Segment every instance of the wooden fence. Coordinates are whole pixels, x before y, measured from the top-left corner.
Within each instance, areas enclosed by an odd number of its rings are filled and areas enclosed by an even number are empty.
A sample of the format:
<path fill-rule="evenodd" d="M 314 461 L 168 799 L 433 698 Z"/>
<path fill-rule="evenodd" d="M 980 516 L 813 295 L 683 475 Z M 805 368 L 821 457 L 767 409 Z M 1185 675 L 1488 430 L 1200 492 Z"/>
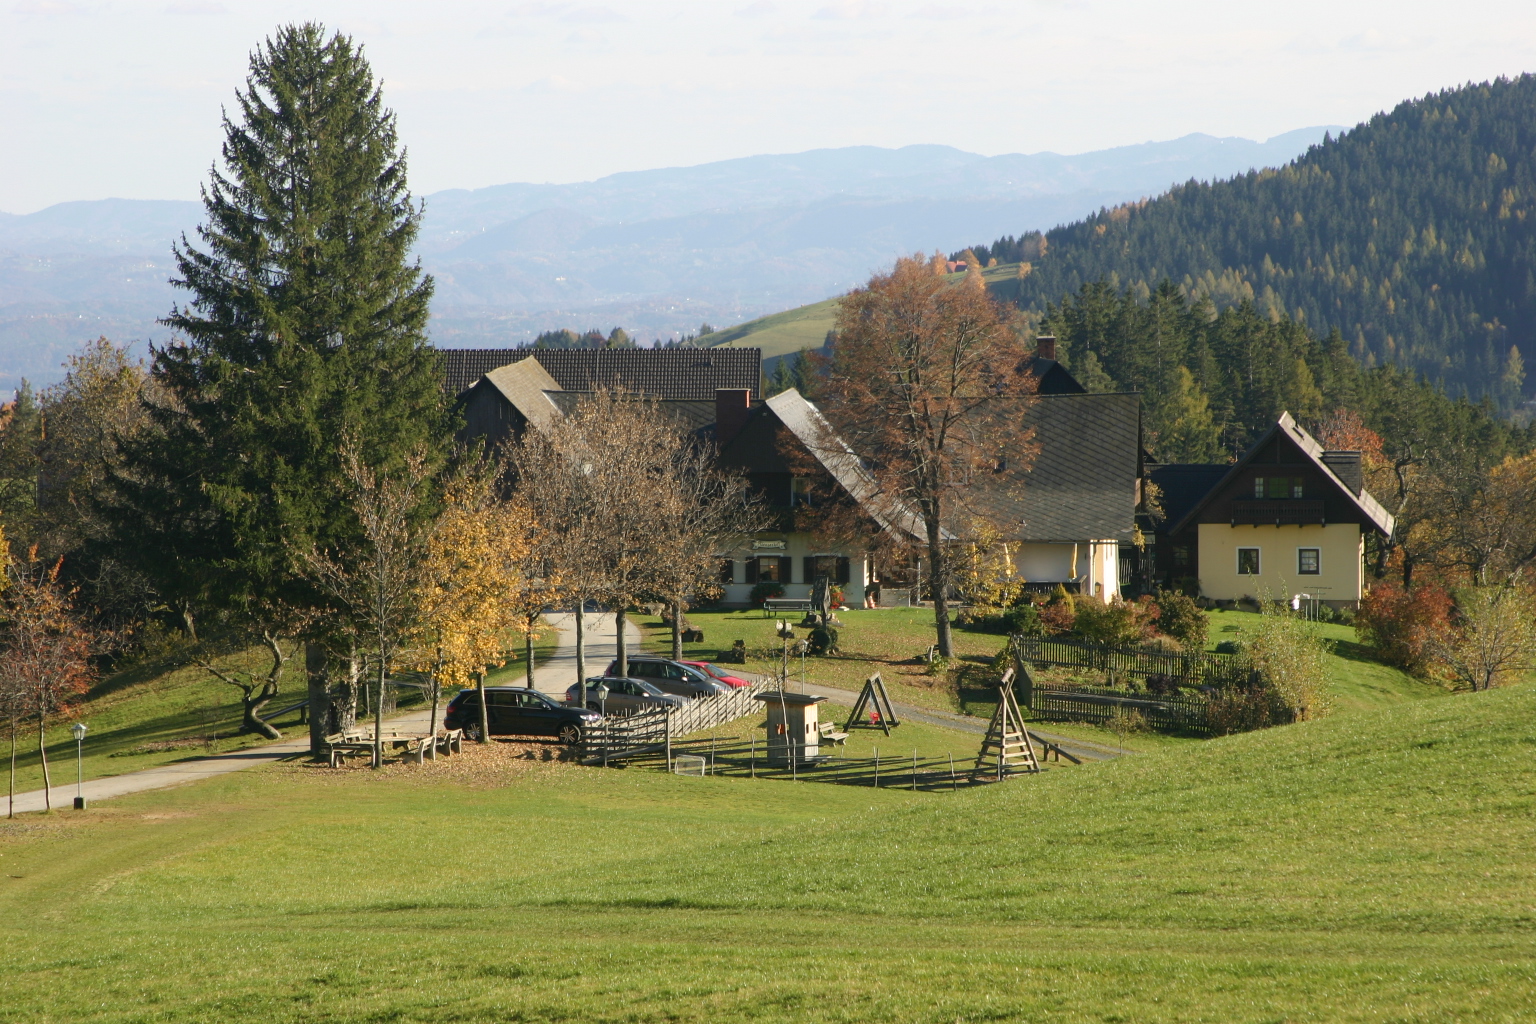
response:
<path fill-rule="evenodd" d="M 1042 719 L 1104 723 L 1134 711 L 1151 727 L 1209 733 L 1213 727 L 1210 712 L 1211 688 L 1249 684 L 1253 673 L 1245 658 L 1229 654 L 1166 651 L 1130 646 L 1107 646 L 1065 639 L 1017 636 L 1010 638 L 1013 654 L 1021 669 L 1017 686 L 1019 701 Z M 1139 677 L 1149 688 L 1144 691 L 1124 689 L 1108 685 L 1038 682 L 1028 670 L 1029 664 L 1092 670 L 1130 680 Z"/>
<path fill-rule="evenodd" d="M 1073 668 L 1084 668 L 1124 676 L 1158 677 L 1176 686 L 1232 685 L 1246 682 L 1251 674 L 1247 661 L 1239 655 L 1204 652 L 1167 651 L 1136 646 L 1111 646 L 1061 638 L 1016 635 L 1010 638 L 1015 657 L 1033 664 Z"/>
<path fill-rule="evenodd" d="M 763 706 L 755 697 L 769 687 L 760 682 L 727 693 L 695 698 L 681 707 L 661 707 L 624 716 L 610 715 L 587 729 L 583 744 L 582 758 L 588 762 L 602 762 L 665 748 L 672 740 L 755 713 Z"/>

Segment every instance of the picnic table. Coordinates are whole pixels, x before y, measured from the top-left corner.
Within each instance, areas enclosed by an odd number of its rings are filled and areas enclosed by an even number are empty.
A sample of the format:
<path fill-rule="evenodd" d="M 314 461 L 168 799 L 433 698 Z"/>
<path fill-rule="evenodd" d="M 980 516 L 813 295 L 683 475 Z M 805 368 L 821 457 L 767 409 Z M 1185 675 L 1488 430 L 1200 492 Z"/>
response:
<path fill-rule="evenodd" d="M 419 765 L 429 756 L 435 760 L 439 752 L 450 754 L 462 751 L 463 729 L 443 730 L 435 735 L 387 731 L 380 734 L 380 746 L 387 751 L 403 750 L 406 756 L 414 755 Z M 329 766 L 338 767 L 349 757 L 364 754 L 372 756 L 375 745 L 372 730 L 349 730 L 325 737 Z"/>
<path fill-rule="evenodd" d="M 765 616 L 777 611 L 802 611 L 809 613 L 812 609 L 812 602 L 810 598 L 779 598 L 765 598 L 763 606 Z"/>

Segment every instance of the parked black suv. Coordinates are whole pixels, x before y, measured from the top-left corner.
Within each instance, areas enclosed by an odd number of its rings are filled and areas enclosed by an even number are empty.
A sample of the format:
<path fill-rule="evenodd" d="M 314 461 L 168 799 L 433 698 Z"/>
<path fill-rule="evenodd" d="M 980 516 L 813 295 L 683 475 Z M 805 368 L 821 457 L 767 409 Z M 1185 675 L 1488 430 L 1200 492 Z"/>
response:
<path fill-rule="evenodd" d="M 581 742 L 589 725 L 600 720 L 598 713 L 561 704 L 539 692 L 525 687 L 485 687 L 489 730 L 494 735 L 551 736 L 570 746 Z M 476 689 L 465 689 L 452 699 L 446 710 L 444 723 L 447 728 L 477 732 L 480 724 L 479 698 Z"/>

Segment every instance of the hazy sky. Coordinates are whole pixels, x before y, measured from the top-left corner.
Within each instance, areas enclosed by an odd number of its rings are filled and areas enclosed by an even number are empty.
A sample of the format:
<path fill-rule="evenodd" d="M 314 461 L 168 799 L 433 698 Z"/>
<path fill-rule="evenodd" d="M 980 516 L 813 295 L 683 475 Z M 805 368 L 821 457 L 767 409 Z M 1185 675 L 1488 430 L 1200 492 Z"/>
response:
<path fill-rule="evenodd" d="M 1260 139 L 1305 125 L 1355 123 L 1401 99 L 1461 83 L 1536 69 L 1536 4 L 1506 0 L 1270 3 L 1074 0 L 737 0 L 629 2 L 285 2 L 0 0 L 0 212 L 25 213 L 62 200 L 109 197 L 192 198 L 218 150 L 220 110 L 243 80 L 248 53 L 279 21 L 316 19 L 360 38 L 400 118 L 415 192 L 523 181 L 575 181 L 620 171 L 851 144 L 943 143 L 986 154 L 1049 150 L 1071 153 L 1200 132 Z"/>

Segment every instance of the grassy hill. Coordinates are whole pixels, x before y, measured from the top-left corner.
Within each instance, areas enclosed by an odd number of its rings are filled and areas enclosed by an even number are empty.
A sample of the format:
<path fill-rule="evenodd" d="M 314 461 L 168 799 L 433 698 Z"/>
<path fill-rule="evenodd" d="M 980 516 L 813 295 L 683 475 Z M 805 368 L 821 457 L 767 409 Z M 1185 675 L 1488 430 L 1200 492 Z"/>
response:
<path fill-rule="evenodd" d="M 757 347 L 762 348 L 766 373 L 772 371 L 772 360 L 796 353 L 802 349 L 818 349 L 824 344 L 827 332 L 835 325 L 839 296 L 763 317 L 729 328 L 719 330 L 698 339 L 700 346 Z M 1017 264 L 1007 264 L 989 269 L 985 273 L 989 288 L 1001 299 L 1014 300 L 1018 293 Z M 950 275 L 957 283 L 964 275 Z"/>
<path fill-rule="evenodd" d="M 343 771 L 289 764 L 0 828 L 0 969 L 8 1018 L 33 1021 L 937 1021 L 1517 1021 L 1536 1003 L 1536 725 L 1536 692 L 1528 686 L 1357 713 L 949 794 L 588 768 L 476 752 L 432 766 Z"/>

